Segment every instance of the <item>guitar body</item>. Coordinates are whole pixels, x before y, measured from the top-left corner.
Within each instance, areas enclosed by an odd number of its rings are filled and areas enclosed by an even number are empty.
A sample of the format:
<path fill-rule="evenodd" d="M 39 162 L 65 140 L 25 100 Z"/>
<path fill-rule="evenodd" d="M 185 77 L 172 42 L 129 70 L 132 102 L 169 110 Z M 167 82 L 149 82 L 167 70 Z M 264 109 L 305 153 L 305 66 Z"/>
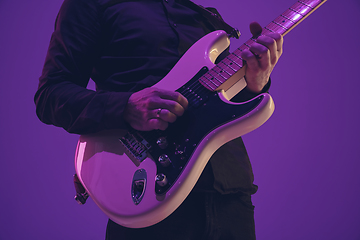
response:
<path fill-rule="evenodd" d="M 229 45 L 229 39 L 224 31 L 215 31 L 205 36 L 193 45 L 184 55 L 170 72 L 155 87 L 173 91 L 178 91 L 188 99 L 189 105 L 183 116 L 180 117 L 164 131 L 139 132 L 133 129 L 101 132 L 97 134 L 81 136 L 78 142 L 75 159 L 75 167 L 77 175 L 87 192 L 104 213 L 115 222 L 126 227 L 139 228 L 150 226 L 159 222 L 171 214 L 185 199 L 193 188 L 210 158 L 217 149 L 224 144 L 259 127 L 270 117 L 274 110 L 273 100 L 269 94 L 261 94 L 249 101 L 241 103 L 234 103 L 229 100 L 246 86 L 244 78 L 246 68 L 240 56 L 242 51 L 249 48 L 257 39 L 251 38 L 236 50 L 218 63 L 214 63 L 216 59 Z M 302 0 L 295 3 L 272 22 L 262 29 L 262 34 L 277 32 L 283 36 L 323 4 L 327 0 Z"/>
<path fill-rule="evenodd" d="M 246 103 L 234 103 L 228 100 L 230 95 L 234 95 L 245 86 L 243 80 L 235 79 L 232 89 L 211 92 L 199 83 L 198 77 L 211 68 L 215 66 L 214 62 L 218 55 L 228 47 L 229 41 L 225 32 L 221 31 L 216 31 L 205 36 L 191 47 L 164 79 L 154 86 L 169 90 L 182 92 L 189 100 L 189 107 L 186 113 L 164 131 L 138 132 L 134 130 L 130 132 L 124 131 L 109 131 L 91 135 L 84 135 L 80 137 L 77 147 L 75 159 L 76 172 L 81 182 L 90 196 L 106 215 L 115 222 L 126 227 L 137 228 L 146 227 L 157 223 L 172 213 L 186 198 L 194 186 L 211 156 L 220 146 L 233 139 L 252 131 L 264 123 L 271 115 L 274 109 L 274 104 L 269 94 L 262 94 Z"/>

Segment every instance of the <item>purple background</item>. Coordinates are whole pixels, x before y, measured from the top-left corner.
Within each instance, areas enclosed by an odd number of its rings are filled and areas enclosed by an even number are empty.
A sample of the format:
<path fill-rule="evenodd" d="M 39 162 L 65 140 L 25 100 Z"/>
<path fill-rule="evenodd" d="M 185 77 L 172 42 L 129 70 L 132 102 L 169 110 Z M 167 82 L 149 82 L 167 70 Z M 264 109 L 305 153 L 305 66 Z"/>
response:
<path fill-rule="evenodd" d="M 359 174 L 360 146 L 359 104 L 356 96 L 360 88 L 359 69 L 359 42 L 360 0 L 330 0 L 285 37 L 284 53 L 272 75 L 273 81 L 271 92 L 276 104 L 275 113 L 265 125 L 244 137 L 255 173 L 255 183 L 259 185 L 259 190 L 253 199 L 256 209 L 257 237 L 261 240 L 345 239 L 350 240 L 360 239 L 360 179 Z M 69 240 L 82 239 L 93 240 L 104 239 L 106 217 L 91 200 L 84 206 L 78 206 L 73 199 L 74 191 L 72 180 L 74 151 L 78 136 L 69 134 L 59 128 L 42 124 L 36 117 L 33 100 L 56 15 L 63 0 L 40 0 L 22 1 L 0 0 L 0 77 L 1 81 L 0 94 L 0 135 L 1 139 L 0 196 L 0 240 L 36 239 Z M 264 26 L 293 4 L 294 0 L 252 0 L 239 4 L 237 0 L 196 0 L 200 5 L 217 7 L 228 23 L 238 28 L 243 34 L 240 40 L 233 41 L 233 46 L 238 46 L 249 38 L 248 23 L 255 20 Z"/>

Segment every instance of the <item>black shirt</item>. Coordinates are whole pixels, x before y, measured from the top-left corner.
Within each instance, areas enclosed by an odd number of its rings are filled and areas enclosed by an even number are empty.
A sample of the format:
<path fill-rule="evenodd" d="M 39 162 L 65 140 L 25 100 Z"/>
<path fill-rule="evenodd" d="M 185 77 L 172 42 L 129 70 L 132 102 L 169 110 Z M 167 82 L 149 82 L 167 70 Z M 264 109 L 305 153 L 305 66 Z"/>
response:
<path fill-rule="evenodd" d="M 36 109 L 38 117 L 45 123 L 62 127 L 70 133 L 84 134 L 96 132 L 107 129 L 126 129 L 126 124 L 122 116 L 129 97 L 132 93 L 153 85 L 162 79 L 171 69 L 190 46 L 206 34 L 216 29 L 213 24 L 204 18 L 198 12 L 185 6 L 186 0 L 120 0 L 116 1 L 106 0 L 65 0 L 58 15 L 54 32 L 52 35 L 38 90 L 35 96 Z M 252 194 L 256 192 L 258 186 L 253 185 L 253 175 L 250 163 L 242 139 L 238 138 L 226 144 L 217 151 L 211 159 L 197 185 L 195 189 L 204 190 L 211 190 L 215 189 L 221 193 L 242 192 L 246 194 Z M 85 89 L 91 77 L 96 84 L 97 91 Z M 248 98 L 250 93 L 242 91 L 239 98 Z"/>

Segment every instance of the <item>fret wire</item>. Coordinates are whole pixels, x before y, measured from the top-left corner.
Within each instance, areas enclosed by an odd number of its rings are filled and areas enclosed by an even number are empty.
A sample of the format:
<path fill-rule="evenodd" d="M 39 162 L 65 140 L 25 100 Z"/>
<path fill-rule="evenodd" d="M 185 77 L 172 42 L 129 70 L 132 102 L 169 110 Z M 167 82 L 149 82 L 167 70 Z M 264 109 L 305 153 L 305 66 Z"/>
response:
<path fill-rule="evenodd" d="M 204 76 L 207 80 L 209 84 L 214 86 L 216 87 L 213 87 L 214 90 L 219 87 L 218 85 L 214 83 L 213 79 L 209 79 L 208 77 Z M 210 73 L 209 75 L 211 76 Z"/>
<path fill-rule="evenodd" d="M 240 51 L 246 50 L 250 49 L 245 45 L 244 44 L 242 45 L 238 48 Z M 242 48 L 243 48 L 243 49 L 242 50 Z"/>
<path fill-rule="evenodd" d="M 272 32 L 275 32 L 270 29 L 266 27 L 263 27 L 266 29 Z"/>
<path fill-rule="evenodd" d="M 270 33 L 274 32 L 270 30 L 265 27 L 262 29 L 262 35 Z"/>
<path fill-rule="evenodd" d="M 303 4 L 307 6 L 312 8 L 312 7 L 304 2 L 299 0 L 298 2 Z"/>
<path fill-rule="evenodd" d="M 287 19 L 295 24 L 295 22 L 291 19 L 286 16 L 285 16 L 281 14 L 280 16 L 282 16 L 282 17 Z"/>
<path fill-rule="evenodd" d="M 237 70 L 233 68 L 231 64 L 225 64 L 228 66 L 228 67 L 236 73 L 237 71 Z M 223 61 L 226 59 L 228 59 L 228 57 L 226 57 Z M 229 58 L 230 63 L 232 62 Z M 224 61 L 224 63 L 225 63 L 225 62 Z"/>
<path fill-rule="evenodd" d="M 219 66 L 215 66 L 212 70 L 213 70 L 217 73 L 222 77 L 223 77 L 225 81 L 230 77 L 230 75 L 223 71 Z M 227 74 L 229 77 L 224 76 L 222 73 Z M 216 68 L 219 68 L 220 70 L 221 71 L 217 71 Z"/>
<path fill-rule="evenodd" d="M 251 45 L 255 42 L 250 38 L 249 40 L 244 43 L 250 46 L 253 46 Z"/>
<path fill-rule="evenodd" d="M 231 55 L 229 55 L 225 57 L 230 61 L 230 65 L 233 70 L 234 68 L 234 72 L 236 72 L 240 70 L 241 68 L 242 67 L 238 65 L 235 61 L 230 58 Z M 235 65 L 239 67 L 240 68 L 236 70 L 234 67 L 234 62 L 235 64 Z"/>
<path fill-rule="evenodd" d="M 206 86 L 207 85 L 210 89 L 214 91 L 216 89 L 214 89 L 205 82 L 207 81 L 205 81 L 200 78 L 199 77 L 199 81 L 203 82 Z M 205 76 L 204 78 L 206 78 Z"/>
<path fill-rule="evenodd" d="M 212 74 L 212 72 L 215 72 L 217 76 L 218 75 L 220 74 L 218 74 L 213 70 L 212 69 L 207 72 L 211 77 L 212 75 L 212 79 L 209 80 L 217 87 L 219 87 L 223 82 L 218 79 L 215 75 L 215 74 Z M 215 80 L 220 83 L 220 85 L 216 84 L 213 80 Z"/>
<path fill-rule="evenodd" d="M 301 0 L 297 1 L 299 2 L 310 7 L 314 9 L 315 8 L 322 2 L 325 2 L 322 0 L 309 1 L 305 0 Z"/>
<path fill-rule="evenodd" d="M 248 45 L 249 44 L 244 43 L 244 46 L 245 44 L 248 48 L 252 47 Z"/>
<path fill-rule="evenodd" d="M 199 80 L 204 76 L 202 76 L 198 79 L 196 79 L 198 80 L 189 85 L 186 89 L 190 92 L 192 91 L 193 88 L 194 90 L 194 91 L 198 89 L 199 87 L 204 86 L 200 83 L 199 85 Z"/>
<path fill-rule="evenodd" d="M 210 90 L 200 82 L 202 82 L 206 85 L 213 90 L 215 90 L 205 82 L 207 81 L 200 78 L 204 78 L 204 76 L 203 76 L 198 79 L 198 80 L 193 83 L 183 91 L 191 92 L 190 93 L 195 91 L 200 94 L 205 94 L 207 93 L 205 92 Z M 189 95 L 192 96 L 192 94 Z"/>
<path fill-rule="evenodd" d="M 220 71 L 222 71 L 228 75 L 230 77 L 228 79 L 233 75 L 228 72 L 223 68 L 219 65 L 221 62 L 220 63 L 216 66 L 222 70 Z"/>
<path fill-rule="evenodd" d="M 223 74 L 225 79 L 226 79 L 223 83 L 231 77 L 231 73 L 230 73 L 224 69 L 224 68 L 219 65 L 219 64 L 224 62 L 221 61 L 217 66 L 213 68 L 215 70 L 213 71 L 217 71 L 215 69 L 217 68 L 221 71 L 218 71 L 222 73 L 220 74 Z"/>
<path fill-rule="evenodd" d="M 242 58 L 237 56 L 235 53 L 235 51 L 232 53 L 230 54 L 237 58 L 241 60 L 244 60 Z M 240 67 L 240 70 L 243 66 L 241 64 L 240 66 L 236 60 L 232 60 L 236 65 Z"/>
<path fill-rule="evenodd" d="M 288 29 L 292 27 L 294 25 L 293 22 L 283 17 L 280 16 L 278 17 L 273 21 L 276 22 L 284 27 Z"/>
<path fill-rule="evenodd" d="M 304 16 L 305 16 L 314 9 L 310 7 L 299 2 L 296 3 L 290 8 L 293 9 L 300 14 Z"/>
<path fill-rule="evenodd" d="M 285 29 L 285 28 L 278 25 L 272 22 L 266 26 L 269 29 L 273 30 L 273 31 L 281 34 L 285 33 L 287 29 Z"/>
<path fill-rule="evenodd" d="M 214 77 L 220 84 L 217 86 L 219 86 L 225 82 L 229 77 L 231 76 L 227 77 L 222 74 L 226 72 L 217 72 L 215 69 L 218 66 L 213 67 L 209 72 L 213 72 L 215 74 L 211 74 L 215 76 Z M 220 76 L 222 79 L 220 79 L 216 77 L 217 76 Z M 225 80 L 222 80 L 223 78 Z M 215 75 L 216 73 L 216 76 Z"/>
<path fill-rule="evenodd" d="M 285 29 L 286 30 L 288 30 L 288 28 L 287 28 L 284 26 L 283 26 L 280 24 L 274 21 L 272 21 L 273 23 Z"/>
<path fill-rule="evenodd" d="M 232 54 L 237 58 L 241 60 L 242 62 L 243 60 L 240 55 L 239 55 L 235 52 L 237 51 L 241 51 L 240 52 L 241 55 L 242 50 L 239 48 L 238 48 L 232 53 L 230 54 Z"/>
<path fill-rule="evenodd" d="M 292 12 L 293 11 L 303 16 L 307 15 L 306 14 L 304 15 L 291 7 L 289 8 Z"/>
<path fill-rule="evenodd" d="M 268 32 L 275 32 L 283 34 L 290 30 L 291 28 L 305 17 L 315 8 L 324 1 L 322 0 L 313 1 L 311 0 L 300 0 L 294 4 L 269 24 L 263 28 L 263 34 L 266 34 Z M 211 84 L 218 87 L 214 80 L 222 84 L 228 79 L 224 74 L 230 75 L 230 77 L 242 68 L 242 61 L 241 64 L 238 60 L 244 61 L 240 56 L 242 51 L 250 48 L 254 42 L 257 42 L 255 37 L 250 39 L 228 56 L 224 59 L 212 69 L 202 76 L 199 80 L 211 89 L 214 90 Z M 224 81 L 220 81 L 216 76 L 219 76 L 224 79 Z M 221 70 L 219 72 L 217 68 Z M 211 79 L 208 79 L 210 75 Z M 237 70 L 235 69 L 240 68 Z"/>
<path fill-rule="evenodd" d="M 286 10 L 283 14 L 285 14 L 290 18 L 296 23 L 303 17 L 302 15 L 295 12 L 290 9 Z"/>
<path fill-rule="evenodd" d="M 200 93 L 202 89 L 201 87 L 204 87 L 200 82 L 199 84 L 199 80 L 202 78 L 206 78 L 204 76 L 207 72 L 205 74 L 198 79 L 198 81 L 196 81 L 188 87 L 188 88 L 192 87 L 191 88 L 195 90 L 193 91 L 198 91 L 199 87 L 200 89 L 199 93 Z M 205 86 L 204 92 L 205 90 L 206 89 L 208 90 Z M 206 81 L 205 79 L 204 81 Z"/>
<path fill-rule="evenodd" d="M 222 69 L 230 76 L 231 76 L 236 72 L 232 73 L 230 73 L 232 72 L 228 71 L 232 69 L 228 66 L 226 65 L 228 64 L 224 63 L 224 61 L 222 61 L 217 65 Z M 224 67 L 219 65 L 221 65 L 222 64 L 226 66 Z"/>
<path fill-rule="evenodd" d="M 207 78 L 203 75 L 200 79 L 199 77 L 199 81 L 201 81 L 203 83 L 205 84 L 203 84 L 202 85 L 206 84 L 204 85 L 207 85 L 208 87 L 209 88 L 213 90 L 213 88 L 207 83 L 209 82 Z"/>
<path fill-rule="evenodd" d="M 212 71 L 210 70 L 205 74 L 204 73 L 204 77 L 209 81 L 209 83 L 213 84 L 216 88 L 215 89 L 218 87 L 220 86 L 214 83 L 216 82 L 213 82 L 214 79 L 219 82 L 221 82 L 215 78 L 210 72 Z M 205 75 L 210 75 L 212 77 L 210 78 Z"/>

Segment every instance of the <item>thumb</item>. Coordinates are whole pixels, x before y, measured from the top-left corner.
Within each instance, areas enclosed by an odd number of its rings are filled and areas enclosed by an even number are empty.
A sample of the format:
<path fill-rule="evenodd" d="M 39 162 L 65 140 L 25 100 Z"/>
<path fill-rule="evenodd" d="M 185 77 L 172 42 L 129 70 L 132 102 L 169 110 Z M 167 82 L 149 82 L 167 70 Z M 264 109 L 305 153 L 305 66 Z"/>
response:
<path fill-rule="evenodd" d="M 251 22 L 250 25 L 250 31 L 254 37 L 256 37 L 260 35 L 262 31 L 262 29 L 261 25 L 257 22 Z"/>

